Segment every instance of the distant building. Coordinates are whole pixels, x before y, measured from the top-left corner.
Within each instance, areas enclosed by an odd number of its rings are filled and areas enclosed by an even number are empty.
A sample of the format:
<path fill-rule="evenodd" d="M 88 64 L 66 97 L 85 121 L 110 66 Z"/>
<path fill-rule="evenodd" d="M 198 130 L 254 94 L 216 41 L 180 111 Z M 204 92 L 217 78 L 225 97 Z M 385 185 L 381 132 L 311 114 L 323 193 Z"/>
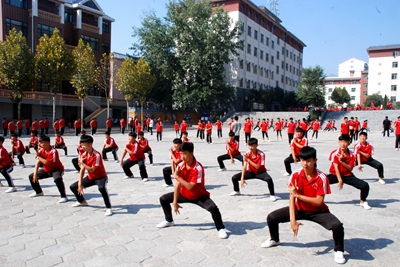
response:
<path fill-rule="evenodd" d="M 250 89 L 267 90 L 278 86 L 287 91 L 296 91 L 299 83 L 302 72 L 303 56 L 303 50 L 306 45 L 292 33 L 282 25 L 282 21 L 269 10 L 263 6 L 256 6 L 252 1 L 246 0 L 212 0 L 214 6 L 222 6 L 232 19 L 234 23 L 241 21 L 243 22 L 242 33 L 243 48 L 237 51 L 239 55 L 232 58 L 232 62 L 226 67 L 226 75 L 227 83 L 237 89 L 237 103 L 236 108 L 240 110 L 248 109 L 251 105 L 249 97 L 249 93 Z"/>
<path fill-rule="evenodd" d="M 331 100 L 332 91 L 337 87 L 345 88 L 348 92 L 351 98 L 350 103 L 355 105 L 363 103 L 362 97 L 364 93 L 363 88 L 364 85 L 363 80 L 366 76 L 362 74 L 368 69 L 368 64 L 365 62 L 356 58 L 351 58 L 341 63 L 338 67 L 338 77 L 327 77 L 325 80 L 326 87 L 325 88 L 325 98 L 327 105 L 334 104 L 335 102 Z M 335 103 L 342 106 L 343 103 Z"/>
<path fill-rule="evenodd" d="M 390 101 L 393 103 L 400 100 L 400 95 L 398 89 L 400 90 L 400 80 L 399 61 L 400 43 L 395 45 L 377 46 L 372 46 L 367 49 L 369 57 L 368 87 L 368 94 L 379 94 L 383 96 L 387 95 Z"/>

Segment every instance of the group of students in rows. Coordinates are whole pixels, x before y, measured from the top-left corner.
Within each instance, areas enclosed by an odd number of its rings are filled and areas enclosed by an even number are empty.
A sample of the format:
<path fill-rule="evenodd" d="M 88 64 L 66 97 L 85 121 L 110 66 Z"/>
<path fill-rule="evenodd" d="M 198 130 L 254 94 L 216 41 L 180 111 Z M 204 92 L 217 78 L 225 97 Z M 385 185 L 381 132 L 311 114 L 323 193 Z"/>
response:
<path fill-rule="evenodd" d="M 49 122 L 48 118 L 43 118 L 38 121 L 36 119 L 31 123 L 29 119 L 24 120 L 20 119 L 15 121 L 13 120 L 8 121 L 5 117 L 2 122 L 3 134 L 4 136 L 10 135 L 15 133 L 18 137 L 22 137 L 24 127 L 25 125 L 25 134 L 28 135 L 32 132 L 36 134 L 48 134 L 50 126 L 50 122 Z M 56 131 L 60 130 L 62 136 L 65 130 L 65 121 L 62 117 L 59 121 L 57 118 L 53 124 L 53 128 L 57 130 Z"/>

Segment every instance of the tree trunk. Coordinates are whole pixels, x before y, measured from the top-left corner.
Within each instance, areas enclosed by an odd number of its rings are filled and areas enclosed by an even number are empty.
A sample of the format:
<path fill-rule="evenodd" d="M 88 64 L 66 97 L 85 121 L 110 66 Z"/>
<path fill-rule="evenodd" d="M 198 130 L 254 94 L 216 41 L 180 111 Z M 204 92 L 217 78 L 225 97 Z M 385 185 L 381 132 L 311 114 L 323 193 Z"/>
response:
<path fill-rule="evenodd" d="M 22 101 L 18 102 L 17 107 L 17 109 L 18 117 L 16 118 L 21 119 L 21 102 Z"/>
<path fill-rule="evenodd" d="M 143 123 L 143 105 L 141 105 L 141 122 L 142 128 L 144 124 Z"/>
<path fill-rule="evenodd" d="M 126 104 L 127 102 L 127 107 L 126 105 L 127 111 L 126 121 L 125 125 L 128 125 L 129 109 L 129 103 L 127 100 Z"/>
<path fill-rule="evenodd" d="M 53 115 L 52 122 L 56 121 L 55 120 L 56 112 L 56 95 L 57 94 L 53 93 Z"/>
<path fill-rule="evenodd" d="M 107 120 L 110 116 L 109 111 L 109 104 L 110 102 L 107 96 Z"/>
<path fill-rule="evenodd" d="M 84 129 L 84 117 L 83 119 L 84 107 L 83 109 L 84 105 L 84 98 L 82 98 L 81 101 L 81 117 L 80 115 L 81 119 L 81 129 Z"/>

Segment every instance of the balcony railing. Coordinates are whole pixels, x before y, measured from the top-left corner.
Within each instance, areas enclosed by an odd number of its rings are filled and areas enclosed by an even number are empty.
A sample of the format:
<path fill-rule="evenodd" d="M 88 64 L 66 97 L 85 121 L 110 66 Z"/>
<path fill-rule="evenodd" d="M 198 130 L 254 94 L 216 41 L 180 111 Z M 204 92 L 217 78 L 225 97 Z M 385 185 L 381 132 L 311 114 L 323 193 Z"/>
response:
<path fill-rule="evenodd" d="M 24 99 L 29 100 L 50 101 L 54 100 L 53 99 L 53 94 L 48 92 L 36 92 L 38 91 L 33 92 L 29 91 L 25 91 L 24 94 Z M 77 95 L 72 95 L 56 94 L 56 101 L 69 102 L 80 102 L 80 100 Z M 10 90 L 2 89 L 0 91 L 0 97 L 3 98 L 9 98 Z"/>
<path fill-rule="evenodd" d="M 94 33 L 98 34 L 99 32 L 99 27 L 94 26 L 89 24 L 83 23 L 82 24 L 82 30 L 88 31 Z M 75 22 L 74 25 L 74 29 L 77 29 L 76 24 Z"/>
<path fill-rule="evenodd" d="M 41 18 L 51 21 L 59 23 L 61 22 L 61 16 L 48 12 L 42 10 L 38 10 L 38 17 Z M 32 17 L 32 9 L 30 9 L 29 12 L 29 17 Z"/>

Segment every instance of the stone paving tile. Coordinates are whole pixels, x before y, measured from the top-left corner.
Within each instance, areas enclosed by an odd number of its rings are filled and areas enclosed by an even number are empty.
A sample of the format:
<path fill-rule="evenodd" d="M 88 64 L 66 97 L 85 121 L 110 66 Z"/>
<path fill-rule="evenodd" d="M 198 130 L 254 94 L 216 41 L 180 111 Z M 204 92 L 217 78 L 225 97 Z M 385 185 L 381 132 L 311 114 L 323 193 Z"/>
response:
<path fill-rule="evenodd" d="M 142 183 L 140 178 L 124 179 L 120 166 L 112 161 L 104 162 L 109 175 L 108 189 L 114 212 L 112 217 L 104 217 L 105 208 L 103 200 L 96 187 L 87 188 L 84 194 L 91 206 L 82 208 L 71 208 L 76 199 L 69 190 L 69 185 L 77 180 L 77 174 L 72 173 L 71 159 L 77 154 L 73 149 L 71 157 L 61 158 L 66 169 L 64 179 L 70 201 L 65 204 L 58 204 L 59 194 L 51 178 L 40 181 L 46 196 L 32 199 L 27 196 L 32 192 L 26 177 L 33 171 L 34 155 L 24 155 L 28 169 L 15 168 L 13 174 L 18 191 L 12 194 L 5 194 L 1 188 L 0 201 L 2 208 L 0 215 L 0 266 L 120 266 L 185 266 L 189 265 L 200 266 L 333 266 L 333 241 L 330 233 L 316 223 L 305 221 L 300 230 L 298 238 L 294 238 L 289 224 L 282 224 L 280 228 L 281 246 L 269 249 L 261 248 L 260 244 L 269 237 L 266 217 L 271 211 L 288 205 L 287 177 L 281 176 L 284 172 L 283 160 L 290 153 L 286 140 L 260 144 L 259 148 L 265 152 L 268 171 L 274 181 L 278 202 L 269 202 L 269 194 L 265 181 L 250 180 L 239 197 L 229 197 L 232 190 L 231 176 L 240 171 L 240 163 L 233 165 L 227 163 L 228 172 L 218 172 L 216 157 L 225 151 L 225 139 L 214 139 L 214 145 L 208 145 L 195 138 L 195 128 L 189 129 L 189 138 L 195 143 L 195 157 L 205 166 L 206 186 L 221 212 L 226 227 L 230 232 L 228 240 L 220 240 L 209 213 L 195 205 L 183 204 L 180 215 L 174 215 L 176 226 L 160 230 L 155 226 L 165 219 L 158 198 L 174 188 L 163 188 L 162 168 L 169 165 L 168 150 L 175 134 L 167 127 L 162 144 L 155 142 L 155 135 L 147 136 L 153 149 L 155 166 L 147 166 L 150 182 Z M 375 157 L 385 165 L 386 185 L 377 184 L 376 171 L 366 165 L 363 172 L 354 171 L 356 176 L 367 181 L 371 187 L 368 201 L 373 210 L 367 211 L 359 207 L 359 191 L 347 185 L 339 191 L 336 185 L 331 186 L 332 194 L 325 197 L 330 210 L 343 222 L 345 230 L 345 256 L 348 266 L 396 266 L 398 262 L 398 245 L 400 241 L 400 200 L 400 171 L 397 166 L 400 152 L 393 149 L 394 137 L 383 138 L 378 131 L 369 134 L 369 139 L 375 146 Z M 318 168 L 326 172 L 330 165 L 327 159 L 330 152 L 337 147 L 337 133 L 321 133 L 319 139 L 309 142 L 318 149 Z M 121 148 L 126 143 L 127 135 L 112 134 Z M 67 146 L 74 147 L 77 143 L 77 138 L 66 135 Z M 103 136 L 96 135 L 94 146 L 100 148 L 103 142 Z M 138 169 L 135 165 L 132 170 L 138 177 Z M 247 150 L 242 141 L 240 145 L 242 151 Z M 261 134 L 257 131 L 254 136 L 259 138 Z M 293 164 L 292 169 L 301 167 Z M 28 137 L 21 140 L 26 143 Z"/>

